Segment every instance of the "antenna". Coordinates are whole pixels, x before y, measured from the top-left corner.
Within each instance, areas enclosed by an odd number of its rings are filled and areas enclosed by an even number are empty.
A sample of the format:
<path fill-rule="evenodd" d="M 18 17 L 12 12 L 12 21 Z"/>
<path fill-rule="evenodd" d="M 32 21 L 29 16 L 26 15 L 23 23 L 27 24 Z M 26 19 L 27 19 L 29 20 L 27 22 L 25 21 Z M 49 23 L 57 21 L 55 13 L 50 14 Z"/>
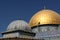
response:
<path fill-rule="evenodd" d="M 19 20 L 22 20 L 22 17 L 20 16 L 19 15 L 17 19 Z"/>
<path fill-rule="evenodd" d="M 44 6 L 43 9 L 46 9 L 45 0 L 42 0 L 43 6 Z"/>

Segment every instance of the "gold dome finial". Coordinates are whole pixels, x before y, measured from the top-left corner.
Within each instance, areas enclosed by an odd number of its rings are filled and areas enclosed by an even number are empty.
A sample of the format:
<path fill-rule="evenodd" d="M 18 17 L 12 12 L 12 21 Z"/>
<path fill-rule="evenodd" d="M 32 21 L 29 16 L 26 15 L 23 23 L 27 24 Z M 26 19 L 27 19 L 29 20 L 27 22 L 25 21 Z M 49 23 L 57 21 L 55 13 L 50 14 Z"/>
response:
<path fill-rule="evenodd" d="M 44 8 L 43 7 L 44 11 L 46 8 L 45 4 L 45 0 L 42 0 L 42 1 Z"/>
<path fill-rule="evenodd" d="M 46 8 L 46 6 L 44 6 L 44 11 Z"/>

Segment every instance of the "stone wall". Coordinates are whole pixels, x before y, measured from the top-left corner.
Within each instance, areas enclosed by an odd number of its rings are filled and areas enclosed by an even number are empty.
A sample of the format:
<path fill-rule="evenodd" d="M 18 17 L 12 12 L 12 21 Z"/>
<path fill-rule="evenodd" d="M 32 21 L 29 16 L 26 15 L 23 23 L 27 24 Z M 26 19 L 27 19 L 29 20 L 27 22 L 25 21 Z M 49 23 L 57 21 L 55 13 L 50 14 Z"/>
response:
<path fill-rule="evenodd" d="M 45 40 L 43 39 L 33 39 L 21 38 L 1 38 L 0 40 Z"/>

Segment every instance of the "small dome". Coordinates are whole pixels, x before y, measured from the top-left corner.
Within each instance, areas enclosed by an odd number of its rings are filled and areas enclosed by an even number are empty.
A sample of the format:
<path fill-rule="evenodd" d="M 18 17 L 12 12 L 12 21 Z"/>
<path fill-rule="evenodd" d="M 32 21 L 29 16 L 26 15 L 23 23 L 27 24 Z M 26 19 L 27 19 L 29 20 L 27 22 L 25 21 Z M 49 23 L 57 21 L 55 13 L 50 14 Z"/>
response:
<path fill-rule="evenodd" d="M 29 27 L 28 23 L 22 20 L 16 20 L 12 22 L 8 25 L 7 31 L 19 30 L 30 31 L 30 27 Z"/>
<path fill-rule="evenodd" d="M 38 25 L 39 22 L 40 25 L 47 24 L 60 24 L 60 16 L 57 12 L 50 10 L 42 10 L 38 12 L 31 18 L 31 19 L 29 23 L 31 27 Z"/>

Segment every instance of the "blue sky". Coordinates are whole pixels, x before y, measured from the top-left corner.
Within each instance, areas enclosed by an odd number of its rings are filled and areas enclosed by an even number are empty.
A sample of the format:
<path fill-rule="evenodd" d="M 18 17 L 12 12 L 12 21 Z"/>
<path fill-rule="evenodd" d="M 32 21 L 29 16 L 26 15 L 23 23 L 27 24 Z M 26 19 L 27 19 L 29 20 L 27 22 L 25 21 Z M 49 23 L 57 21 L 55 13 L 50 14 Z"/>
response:
<path fill-rule="evenodd" d="M 59 13 L 60 13 L 60 0 L 45 0 L 45 1 L 44 5 L 42 1 L 44 0 L 0 0 L 0 33 L 2 32 L 4 32 L 6 29 L 9 23 L 13 21 L 19 19 L 17 20 L 21 19 L 26 21 L 29 22 L 30 18 L 37 12 L 40 10 L 42 10 L 45 3 L 46 9 L 50 9 L 55 11 Z M 1 37 L 3 35 L 0 34 L 0 36 Z"/>

